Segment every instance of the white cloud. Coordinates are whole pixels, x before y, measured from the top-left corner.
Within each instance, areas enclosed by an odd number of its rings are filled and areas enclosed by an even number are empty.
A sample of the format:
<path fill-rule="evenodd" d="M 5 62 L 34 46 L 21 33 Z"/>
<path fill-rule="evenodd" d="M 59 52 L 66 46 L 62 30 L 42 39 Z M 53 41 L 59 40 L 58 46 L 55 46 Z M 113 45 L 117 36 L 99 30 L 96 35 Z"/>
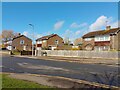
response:
<path fill-rule="evenodd" d="M 63 26 L 64 22 L 65 21 L 59 21 L 55 23 L 54 26 L 54 30 L 58 30 Z"/>
<path fill-rule="evenodd" d="M 106 25 L 110 25 L 112 29 L 113 28 L 118 27 L 118 21 L 114 21 L 113 18 L 114 17 L 108 17 L 103 15 L 99 17 L 98 17 L 96 21 L 89 26 L 89 31 L 92 31 L 104 29 L 106 28 Z"/>
<path fill-rule="evenodd" d="M 79 30 L 75 32 L 75 35 L 78 35 L 82 32 Z"/>
<path fill-rule="evenodd" d="M 103 15 L 103 16 L 98 17 L 96 21 L 92 24 L 89 26 L 89 30 L 92 31 L 101 29 L 103 26 L 106 26 L 106 21 L 109 21 L 109 17 L 108 19 L 107 17 Z"/>
<path fill-rule="evenodd" d="M 87 26 L 87 23 L 78 24 L 75 22 L 71 24 L 70 27 L 71 28 L 79 28 Z"/>
<path fill-rule="evenodd" d="M 25 32 L 24 30 L 23 35 L 28 36 L 29 34 L 26 30 Z"/>
<path fill-rule="evenodd" d="M 115 28 L 118 27 L 118 23 L 120 23 L 120 20 L 119 22 L 117 21 L 110 23 L 111 28 Z"/>
<path fill-rule="evenodd" d="M 35 37 L 35 39 L 37 39 L 43 36 L 41 34 L 37 34 L 33 37 Z"/>
<path fill-rule="evenodd" d="M 33 36 L 35 40 L 36 39 L 42 37 L 42 35 L 40 34 L 38 34 L 34 33 L 34 37 L 33 34 L 29 33 L 31 32 L 26 31 L 25 30 L 22 34 L 32 39 L 33 39 Z"/>
<path fill-rule="evenodd" d="M 74 42 L 75 39 L 80 37 L 81 30 L 73 31 L 69 29 L 67 29 L 62 36 L 64 39 L 69 38 L 70 41 L 73 42 Z"/>

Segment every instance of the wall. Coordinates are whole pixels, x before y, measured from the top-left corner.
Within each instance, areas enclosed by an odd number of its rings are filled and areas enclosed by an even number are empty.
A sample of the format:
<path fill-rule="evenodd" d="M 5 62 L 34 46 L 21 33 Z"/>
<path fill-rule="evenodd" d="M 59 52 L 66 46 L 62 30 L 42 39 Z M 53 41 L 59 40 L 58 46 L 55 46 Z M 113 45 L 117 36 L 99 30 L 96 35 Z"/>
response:
<path fill-rule="evenodd" d="M 97 51 L 79 51 L 65 50 L 53 50 L 55 51 L 49 50 L 44 50 L 41 52 L 47 52 L 47 56 L 57 56 L 70 57 L 74 57 L 87 58 L 103 58 L 110 59 L 108 58 L 113 59 L 117 59 L 118 57 L 118 52 L 113 51 L 109 52 L 111 51 L 99 51 L 101 52 Z M 38 51 L 39 55 L 38 53 L 37 56 L 40 56 L 40 52 L 42 51 Z"/>
<path fill-rule="evenodd" d="M 58 41 L 58 45 L 61 45 L 59 46 L 63 45 L 63 39 L 57 35 L 55 36 L 54 36 L 48 39 L 48 45 L 51 46 L 56 45 L 55 42 L 57 39 Z"/>
<path fill-rule="evenodd" d="M 120 31 L 115 35 L 111 36 L 111 44 L 110 42 L 111 46 L 110 44 L 112 50 L 120 50 Z"/>
<path fill-rule="evenodd" d="M 83 50 L 86 50 L 86 46 L 88 45 L 92 45 L 93 50 L 94 48 L 94 37 L 93 39 L 92 37 L 90 41 L 85 41 L 85 37 L 83 40 L 83 45 L 82 46 Z"/>

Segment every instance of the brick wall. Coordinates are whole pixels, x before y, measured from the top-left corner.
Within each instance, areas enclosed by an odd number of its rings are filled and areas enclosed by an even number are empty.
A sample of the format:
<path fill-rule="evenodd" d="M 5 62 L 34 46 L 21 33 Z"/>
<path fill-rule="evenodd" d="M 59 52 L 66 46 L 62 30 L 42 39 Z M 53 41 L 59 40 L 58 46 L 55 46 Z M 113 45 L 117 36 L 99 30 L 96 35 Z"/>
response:
<path fill-rule="evenodd" d="M 23 50 L 23 46 L 26 46 L 26 50 L 30 51 L 32 46 L 32 40 L 29 39 L 23 36 L 18 38 L 17 38 L 13 40 L 12 44 L 13 48 L 14 46 L 16 50 L 21 50 L 19 51 Z M 20 43 L 21 40 L 24 40 L 24 44 L 22 46 Z"/>

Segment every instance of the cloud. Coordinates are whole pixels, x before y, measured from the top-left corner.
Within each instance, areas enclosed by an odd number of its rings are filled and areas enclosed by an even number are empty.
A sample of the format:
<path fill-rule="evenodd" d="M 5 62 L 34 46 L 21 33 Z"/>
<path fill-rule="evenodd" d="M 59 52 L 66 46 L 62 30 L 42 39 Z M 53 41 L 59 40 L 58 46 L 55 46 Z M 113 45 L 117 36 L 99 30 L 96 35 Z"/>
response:
<path fill-rule="evenodd" d="M 113 28 L 119 27 L 118 26 L 118 21 L 114 21 L 113 18 L 114 17 L 108 17 L 103 15 L 99 17 L 98 17 L 96 21 L 89 26 L 89 31 L 94 31 L 104 29 L 106 28 L 106 25 L 110 25 L 112 29 Z"/>
<path fill-rule="evenodd" d="M 33 37 L 35 37 L 35 39 L 37 39 L 43 36 L 41 34 L 37 34 Z"/>
<path fill-rule="evenodd" d="M 55 23 L 54 26 L 54 30 L 58 30 L 63 26 L 64 22 L 65 21 L 59 21 Z"/>
<path fill-rule="evenodd" d="M 29 34 L 26 30 L 25 32 L 24 30 L 23 35 L 28 36 Z"/>
<path fill-rule="evenodd" d="M 75 32 L 75 35 L 78 35 L 82 32 L 79 30 Z"/>
<path fill-rule="evenodd" d="M 110 23 L 111 28 L 115 28 L 119 26 L 118 25 L 120 22 L 120 21 L 117 21 Z"/>
<path fill-rule="evenodd" d="M 71 24 L 70 27 L 71 28 L 79 28 L 87 26 L 87 23 L 78 24 L 75 22 Z"/>
<path fill-rule="evenodd" d="M 70 40 L 72 42 L 74 42 L 75 39 L 80 37 L 81 30 L 73 31 L 69 29 L 65 30 L 64 34 L 62 36 L 65 40 L 66 38 Z"/>
<path fill-rule="evenodd" d="M 33 39 L 33 36 L 35 40 L 36 39 L 42 37 L 42 35 L 40 34 L 34 33 L 34 37 L 33 34 L 29 33 L 31 32 L 26 31 L 25 30 L 22 34 L 32 39 Z"/>
<path fill-rule="evenodd" d="M 89 26 L 89 30 L 92 31 L 101 29 L 103 26 L 106 26 L 106 21 L 110 21 L 108 20 L 110 19 L 103 15 L 99 17 L 98 17 L 96 21 L 92 24 Z"/>

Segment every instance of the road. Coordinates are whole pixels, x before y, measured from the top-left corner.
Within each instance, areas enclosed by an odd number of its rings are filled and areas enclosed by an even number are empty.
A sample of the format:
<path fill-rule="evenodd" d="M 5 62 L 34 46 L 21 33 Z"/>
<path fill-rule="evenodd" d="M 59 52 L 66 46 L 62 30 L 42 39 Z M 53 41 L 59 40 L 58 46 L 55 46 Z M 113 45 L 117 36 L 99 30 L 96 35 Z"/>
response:
<path fill-rule="evenodd" d="M 114 76 L 117 71 L 118 73 L 118 67 L 102 65 L 98 64 L 87 64 L 73 63 L 61 61 L 62 62 L 57 61 L 43 60 L 32 59 L 28 58 L 18 57 L 12 57 L 8 55 L 4 55 L 3 57 L 2 55 L 2 70 L 3 72 L 20 73 L 24 73 L 37 74 L 41 74 L 55 76 L 60 76 L 70 78 L 85 80 L 89 81 L 102 83 L 106 84 L 110 84 L 108 83 L 108 79 L 106 82 L 106 77 L 102 75 L 106 75 L 106 74 L 110 77 L 108 73 L 112 73 L 112 76 L 114 73 Z M 113 81 L 110 81 L 112 85 L 116 85 L 118 84 L 111 82 Z M 118 81 L 116 81 L 117 79 L 113 80 L 116 82 Z"/>

